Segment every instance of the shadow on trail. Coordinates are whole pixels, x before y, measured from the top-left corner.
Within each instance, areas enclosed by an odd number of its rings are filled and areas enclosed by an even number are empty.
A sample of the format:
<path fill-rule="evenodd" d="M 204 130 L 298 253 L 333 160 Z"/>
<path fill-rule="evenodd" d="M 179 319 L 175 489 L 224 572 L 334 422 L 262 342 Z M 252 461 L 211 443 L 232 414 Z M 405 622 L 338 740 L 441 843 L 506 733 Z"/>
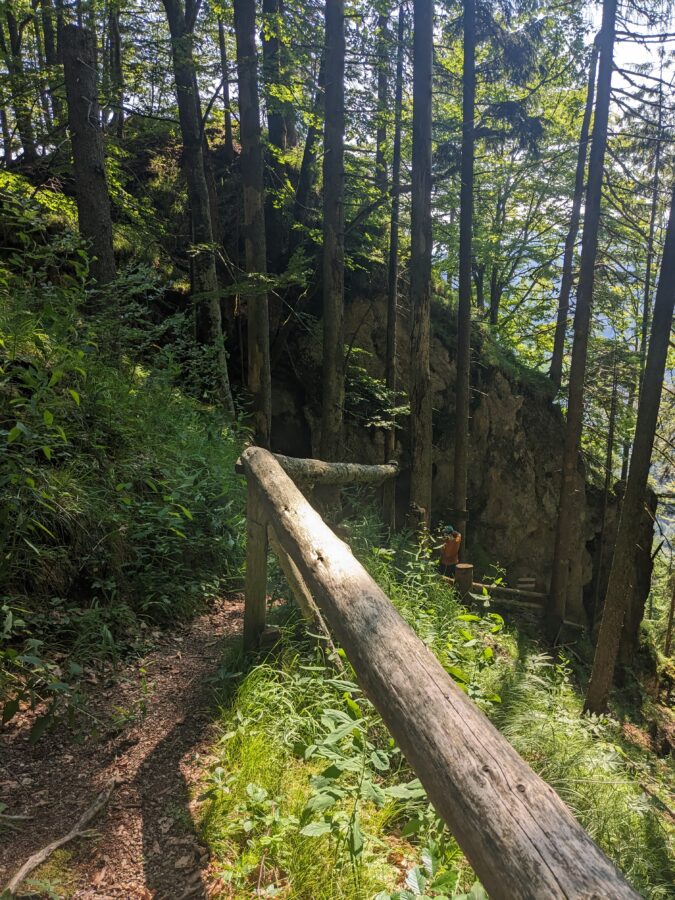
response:
<path fill-rule="evenodd" d="M 181 702 L 187 713 L 158 744 L 145 760 L 136 777 L 136 786 L 142 814 L 142 841 L 145 884 L 154 900 L 180 900 L 184 898 L 207 898 L 205 872 L 209 862 L 208 849 L 200 840 L 189 808 L 195 796 L 186 776 L 194 763 L 194 756 L 217 720 L 217 704 L 215 700 L 220 688 L 217 665 L 214 669 L 193 680 Z M 234 634 L 210 649 L 217 649 L 224 659 L 236 656 L 241 639 L 240 634 Z"/>

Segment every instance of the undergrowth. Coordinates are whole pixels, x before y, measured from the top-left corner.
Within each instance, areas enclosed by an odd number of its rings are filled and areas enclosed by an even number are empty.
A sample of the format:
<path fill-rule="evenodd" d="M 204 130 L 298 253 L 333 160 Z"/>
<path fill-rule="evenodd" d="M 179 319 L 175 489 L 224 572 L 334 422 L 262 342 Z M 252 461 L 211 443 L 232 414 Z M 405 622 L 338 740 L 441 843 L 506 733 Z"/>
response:
<path fill-rule="evenodd" d="M 88 666 L 113 661 L 137 640 L 149 623 L 167 625 L 193 614 L 208 598 L 238 582 L 243 555 L 243 487 L 233 468 L 243 440 L 204 400 L 198 385 L 208 381 L 210 358 L 193 347 L 189 311 L 155 325 L 151 309 L 160 289 L 152 272 L 143 266 L 124 271 L 102 296 L 89 289 L 87 256 L 65 217 L 57 229 L 53 218 L 63 213 L 10 193 L 0 193 L 4 222 L 0 275 L 0 696 L 4 722 L 8 722 L 26 702 L 47 704 L 33 731 L 34 738 L 63 713 L 77 710 L 81 697 L 79 685 Z"/>
<path fill-rule="evenodd" d="M 217 761 L 204 787 L 201 826 L 216 861 L 216 873 L 226 897 L 276 896 L 301 900 L 434 897 L 477 898 L 486 896 L 457 845 L 429 805 L 424 791 L 391 739 L 376 711 L 358 688 L 352 671 L 336 672 L 283 605 L 282 641 L 274 653 L 242 673 L 243 660 L 231 659 L 229 670 L 230 695 L 222 704 L 222 734 L 215 749 Z M 400 611 L 462 688 L 483 708 L 524 757 L 560 794 L 597 842 L 615 860 L 644 897 L 667 897 L 673 880 L 669 851 L 672 833 L 636 780 L 636 759 L 623 749 L 616 725 L 609 720 L 581 719 L 579 700 L 566 663 L 554 663 L 533 644 L 505 626 L 503 619 L 479 598 L 471 609 L 462 608 L 452 590 L 439 580 L 427 553 L 401 535 L 383 547 L 383 534 L 370 518 L 352 522 L 351 545 Z M 641 777 L 653 777 L 652 765 L 644 757 Z M 286 598 L 286 587 L 278 581 L 274 594 Z"/>

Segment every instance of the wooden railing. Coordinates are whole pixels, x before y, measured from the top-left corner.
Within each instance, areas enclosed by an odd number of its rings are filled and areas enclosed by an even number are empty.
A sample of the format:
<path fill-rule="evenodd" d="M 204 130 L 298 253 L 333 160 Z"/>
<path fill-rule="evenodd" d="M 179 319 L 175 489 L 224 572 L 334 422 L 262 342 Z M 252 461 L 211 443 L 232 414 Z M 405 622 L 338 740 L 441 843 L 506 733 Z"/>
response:
<path fill-rule="evenodd" d="M 542 900 L 553 898 L 617 899 L 638 897 L 617 869 L 585 832 L 552 788 L 537 775 L 450 677 L 435 657 L 397 613 L 389 599 L 302 494 L 285 469 L 301 478 L 306 466 L 315 473 L 314 482 L 330 478 L 333 485 L 341 482 L 332 466 L 314 461 L 289 461 L 252 446 L 241 456 L 241 467 L 248 481 L 248 538 L 245 621 L 246 646 L 255 647 L 265 628 L 267 538 L 269 525 L 279 552 L 286 560 L 311 609 L 315 603 L 332 634 L 345 651 L 360 684 L 382 718 L 491 897 Z M 390 476 L 382 467 L 373 467 L 371 484 Z M 357 467 L 365 477 L 367 467 Z"/>

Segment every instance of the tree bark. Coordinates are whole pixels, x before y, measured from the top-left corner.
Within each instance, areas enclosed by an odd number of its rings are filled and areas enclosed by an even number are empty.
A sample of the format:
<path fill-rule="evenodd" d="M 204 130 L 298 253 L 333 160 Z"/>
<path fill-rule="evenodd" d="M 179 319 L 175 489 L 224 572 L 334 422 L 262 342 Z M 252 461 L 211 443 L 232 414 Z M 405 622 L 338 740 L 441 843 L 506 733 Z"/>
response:
<path fill-rule="evenodd" d="M 111 208 L 105 169 L 104 152 L 97 95 L 97 79 L 95 61 L 95 37 L 92 32 L 74 25 L 68 25 L 63 28 L 62 38 L 64 70 L 68 108 L 68 121 L 73 153 L 79 230 L 92 249 L 91 273 L 99 287 L 114 280 L 116 272 L 113 250 Z"/>
<path fill-rule="evenodd" d="M 58 77 L 57 68 L 59 62 L 57 34 L 58 30 L 58 22 L 57 15 L 51 0 L 41 0 L 41 16 L 45 58 L 48 69 L 49 92 L 53 119 L 58 123 L 61 117 L 62 109 L 61 97 L 57 88 Z"/>
<path fill-rule="evenodd" d="M 386 387 L 395 395 L 397 388 L 398 296 L 398 274 L 401 152 L 404 48 L 405 28 L 405 8 L 402 2 L 399 7 L 394 109 L 394 130 L 392 168 L 390 233 L 388 262 L 387 289 Z M 385 482 L 383 493 L 383 519 L 392 531 L 396 526 L 396 480 L 392 479 Z M 384 449 L 384 463 L 394 460 L 396 453 L 396 424 L 393 416 L 391 427 L 385 432 Z"/>
<path fill-rule="evenodd" d="M 234 14 L 237 49 L 237 66 L 238 72 L 241 152 L 240 161 L 244 199 L 244 232 L 246 267 L 249 276 L 265 276 L 267 269 L 263 177 L 258 88 L 257 53 L 255 38 L 255 0 L 234 0 Z M 267 292 L 258 286 L 256 291 L 252 280 L 248 303 L 248 387 L 253 399 L 253 423 L 255 440 L 260 446 L 268 447 L 270 442 L 271 418 L 271 384 L 269 338 L 270 325 Z"/>
<path fill-rule="evenodd" d="M 654 168 L 649 229 L 647 250 L 645 280 L 643 298 L 640 345 L 639 349 L 640 363 L 639 383 L 640 390 L 646 361 L 647 341 L 650 319 L 652 270 L 654 258 L 654 243 L 660 184 L 661 152 L 663 133 L 663 82 L 659 79 L 659 100 L 657 134 L 654 162 Z"/>
<path fill-rule="evenodd" d="M 498 267 L 493 264 L 491 268 L 490 283 L 490 300 L 489 321 L 491 325 L 496 327 L 498 323 L 500 306 L 503 288 L 499 276 L 500 275 Z"/>
<path fill-rule="evenodd" d="M 388 75 L 389 63 L 388 58 L 389 42 L 389 14 L 383 10 L 378 14 L 377 25 L 377 103 L 376 126 L 376 149 L 375 174 L 376 184 L 381 194 L 386 194 L 388 178 L 385 150 L 387 135 L 388 101 Z"/>
<path fill-rule="evenodd" d="M 632 595 L 636 574 L 636 551 L 635 528 L 641 517 L 650 467 L 675 304 L 675 188 L 672 194 L 670 215 L 666 236 L 658 288 L 656 294 L 651 331 L 628 476 L 605 602 L 585 704 L 585 711 L 599 714 L 606 710 L 614 673 L 628 599 Z"/>
<path fill-rule="evenodd" d="M 0 107 L 0 129 L 2 134 L 3 150 L 3 161 L 6 167 L 11 162 L 12 156 L 12 136 L 5 107 Z"/>
<path fill-rule="evenodd" d="M 280 35 L 282 10 L 281 0 L 262 0 L 262 20 L 263 78 L 266 89 L 266 99 L 269 143 L 281 151 L 285 151 L 287 145 L 286 124 L 283 114 L 283 105 L 278 95 L 281 84 L 281 62 Z"/>
<path fill-rule="evenodd" d="M 325 67 L 325 50 L 321 57 L 318 80 L 313 107 L 313 114 L 307 131 L 302 159 L 295 195 L 292 217 L 293 227 L 291 228 L 287 254 L 288 261 L 302 244 L 306 234 L 304 227 L 309 219 L 309 215 L 311 211 L 310 200 L 316 180 L 317 170 L 316 160 L 321 127 L 318 123 L 323 117 L 324 109 Z M 271 366 L 273 370 L 285 351 L 290 333 L 297 320 L 294 314 L 287 314 L 273 338 Z M 296 313 L 300 310 L 306 295 L 298 297 L 298 291 L 291 289 L 284 298 L 285 304 Z"/>
<path fill-rule="evenodd" d="M 113 104 L 113 113 L 111 121 L 111 129 L 120 140 L 123 136 L 124 124 L 124 82 L 119 0 L 110 0 L 108 20 L 110 46 L 110 83 L 111 97 Z"/>
<path fill-rule="evenodd" d="M 638 896 L 578 823 L 555 792 L 522 759 L 467 695 L 460 690 L 438 661 L 397 612 L 391 603 L 343 542 L 339 540 L 266 451 L 253 447 L 242 454 L 243 466 L 282 547 L 293 560 L 337 641 L 344 648 L 363 690 L 375 707 L 480 879 L 493 900 L 558 900 L 587 897 L 633 900 Z"/>
<path fill-rule="evenodd" d="M 325 51 L 320 62 L 318 81 L 313 106 L 313 115 L 307 131 L 293 207 L 293 224 L 305 225 L 308 218 L 310 196 L 316 180 L 316 168 L 317 146 L 321 130 L 317 120 L 324 116 L 325 68 Z M 302 238 L 302 228 L 294 228 L 291 233 L 290 246 L 290 254 L 294 251 L 300 243 Z"/>
<path fill-rule="evenodd" d="M 193 259 L 193 289 L 199 338 L 206 344 L 215 348 L 217 366 L 216 373 L 216 396 L 226 413 L 234 416 L 234 406 L 230 388 L 223 334 L 209 195 L 204 157 L 204 143 L 201 124 L 201 111 L 197 93 L 193 47 L 193 21 L 188 22 L 180 0 L 163 0 L 171 36 L 172 57 L 183 149 L 183 167 L 186 178 L 194 244 L 196 249 Z"/>
<path fill-rule="evenodd" d="M 321 441 L 321 454 L 324 459 L 335 460 L 341 456 L 344 400 L 344 137 L 344 81 L 345 59 L 344 0 L 326 0 L 325 7 L 326 32 L 325 37 L 326 66 L 323 184 L 323 395 Z"/>
<path fill-rule="evenodd" d="M 284 104 L 279 96 L 282 86 L 281 56 L 282 6 L 281 0 L 262 0 L 262 42 L 263 58 L 262 71 L 265 88 L 269 144 L 269 165 L 271 188 L 266 195 L 265 214 L 267 241 L 267 257 L 269 270 L 276 273 L 280 271 L 280 266 L 283 255 L 283 206 L 281 200 L 284 182 L 284 166 L 281 158 L 287 148 L 286 120 L 284 114 Z"/>
<path fill-rule="evenodd" d="M 672 577 L 671 584 L 671 595 L 669 611 L 667 622 L 666 633 L 664 645 L 664 653 L 665 657 L 669 657 L 671 652 L 673 629 L 673 624 L 675 616 L 675 577 Z"/>
<path fill-rule="evenodd" d="M 34 33 L 35 41 L 35 49 L 39 86 L 40 102 L 42 107 L 44 127 L 43 133 L 49 134 L 53 127 L 53 120 L 49 84 L 46 76 L 47 68 L 41 22 L 41 18 L 36 13 L 33 18 Z"/>
<path fill-rule="evenodd" d="M 463 38 L 464 46 L 463 77 L 461 177 L 460 202 L 459 293 L 457 320 L 457 356 L 454 485 L 454 513 L 457 528 L 462 535 L 461 558 L 466 554 L 468 456 L 469 444 L 470 384 L 471 294 L 474 158 L 475 59 L 476 43 L 476 11 L 475 0 L 464 0 Z"/>
<path fill-rule="evenodd" d="M 433 30 L 434 0 L 418 0 L 413 7 L 413 113 L 410 287 L 411 326 L 410 419 L 411 459 L 410 507 L 419 511 L 423 523 L 428 526 L 430 520 L 432 485 L 432 417 L 430 363 L 430 311 L 432 232 L 431 211 L 431 163 Z"/>
<path fill-rule="evenodd" d="M 618 392 L 618 384 L 616 354 L 616 346 L 613 346 L 613 372 L 612 391 L 609 415 L 605 462 L 605 471 L 598 548 L 598 559 L 597 570 L 593 594 L 593 606 L 592 619 L 594 623 L 598 616 L 599 610 L 600 588 L 602 576 L 602 565 L 605 542 L 605 534 L 610 491 L 612 486 L 613 474 L 614 445 Z"/>
<path fill-rule="evenodd" d="M 8 78 L 18 133 L 25 161 L 31 164 L 37 160 L 37 150 L 30 106 L 27 102 L 25 76 L 22 54 L 22 33 L 14 6 L 13 0 L 8 0 L 5 6 L 5 16 L 9 41 L 7 46 L 3 34 L 0 38 L 8 72 Z"/>
<path fill-rule="evenodd" d="M 572 545 L 575 532 L 573 519 L 578 473 L 578 463 L 583 421 L 585 371 L 592 309 L 600 220 L 602 190 L 611 88 L 617 0 L 604 0 L 602 26 L 599 38 L 600 52 L 596 107 L 589 163 L 588 185 L 586 196 L 579 281 L 574 322 L 574 338 L 572 350 L 567 417 L 553 567 L 549 609 L 547 613 L 547 630 L 552 638 L 557 635 L 565 617 L 569 571 L 572 557 L 577 551 Z"/>
<path fill-rule="evenodd" d="M 570 297 L 573 279 L 573 270 L 574 254 L 581 216 L 581 209 L 583 198 L 588 144 L 594 99 L 598 51 L 598 37 L 593 44 L 590 62 L 586 101 L 580 136 L 576 167 L 572 209 L 569 227 L 565 242 L 560 288 L 557 306 L 557 318 L 549 377 L 558 390 L 561 384 L 565 342 Z"/>
<path fill-rule="evenodd" d="M 54 0 L 54 4 L 56 12 L 56 49 L 57 63 L 61 65 L 63 61 L 62 44 L 62 31 L 65 23 L 64 0 Z"/>
<path fill-rule="evenodd" d="M 229 81 L 229 66 L 228 62 L 225 26 L 222 18 L 218 19 L 220 61 L 223 83 L 222 89 L 223 95 L 224 125 L 224 137 L 225 153 L 227 161 L 231 163 L 235 157 L 233 138 L 231 107 Z"/>

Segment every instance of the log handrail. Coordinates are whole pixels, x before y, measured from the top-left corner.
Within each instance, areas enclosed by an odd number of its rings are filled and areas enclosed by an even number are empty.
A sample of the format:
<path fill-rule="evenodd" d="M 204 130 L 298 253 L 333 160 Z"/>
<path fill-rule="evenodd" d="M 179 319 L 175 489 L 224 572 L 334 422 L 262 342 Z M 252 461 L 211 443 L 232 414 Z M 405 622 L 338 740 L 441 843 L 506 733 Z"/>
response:
<path fill-rule="evenodd" d="M 512 588 L 504 586 L 500 584 L 488 584 L 472 581 L 472 589 L 485 590 L 491 594 L 504 594 L 506 596 L 533 602 L 527 604 L 535 607 L 539 607 L 548 599 L 548 594 L 517 588 Z M 440 576 L 445 580 L 454 585 L 455 578 L 444 576 Z"/>
<path fill-rule="evenodd" d="M 261 448 L 249 447 L 240 458 L 248 483 L 250 508 L 256 520 L 247 533 L 257 541 L 263 515 L 272 524 L 277 541 L 295 565 L 337 641 L 343 647 L 360 683 L 423 785 L 431 802 L 449 827 L 491 897 L 530 900 L 573 898 L 621 900 L 638 897 L 619 871 L 582 828 L 553 789 L 536 774 L 480 710 L 456 685 L 436 658 L 399 615 L 385 594 L 309 503 L 271 453 Z M 264 575 L 247 572 L 247 586 L 258 593 L 245 599 L 256 608 L 251 620 L 260 623 L 260 588 L 264 623 Z M 248 565 L 265 564 L 259 547 L 249 549 Z"/>
<path fill-rule="evenodd" d="M 280 454 L 270 454 L 293 480 L 303 484 L 337 485 L 360 484 L 380 485 L 388 479 L 396 477 L 400 472 L 396 461 L 378 465 L 372 465 L 338 462 L 328 462 L 316 459 L 291 457 Z M 245 474 L 241 457 L 237 462 L 235 468 L 240 474 Z"/>

